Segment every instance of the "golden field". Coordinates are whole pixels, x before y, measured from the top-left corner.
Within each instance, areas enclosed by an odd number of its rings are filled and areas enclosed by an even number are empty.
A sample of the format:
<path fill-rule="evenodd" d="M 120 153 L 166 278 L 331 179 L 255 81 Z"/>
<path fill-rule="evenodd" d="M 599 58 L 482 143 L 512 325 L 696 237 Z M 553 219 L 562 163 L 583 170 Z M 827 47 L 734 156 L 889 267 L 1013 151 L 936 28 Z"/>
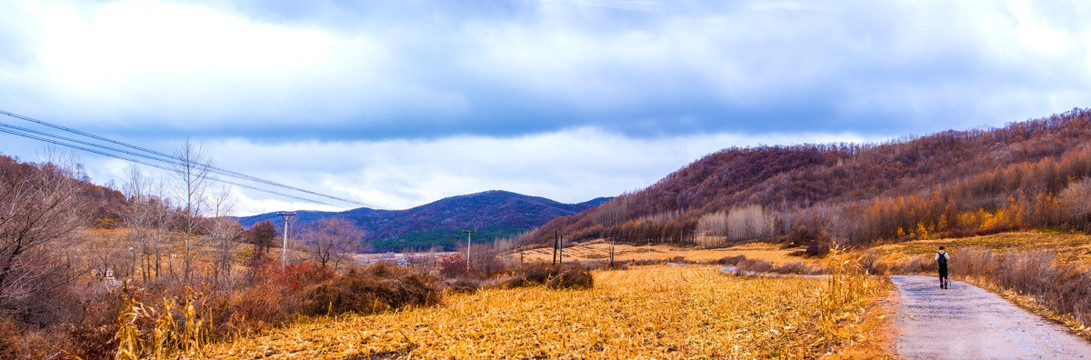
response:
<path fill-rule="evenodd" d="M 768 277 L 746 278 L 723 274 L 715 267 L 689 267 L 658 265 L 615 271 L 596 271 L 593 290 L 552 290 L 541 287 L 483 290 L 473 294 L 450 295 L 440 306 L 373 315 L 320 318 L 258 336 L 215 345 L 183 358 L 295 358 L 299 359 L 380 358 L 559 358 L 609 359 L 626 358 L 813 358 L 853 348 L 870 337 L 857 325 L 867 317 L 868 303 L 882 286 L 878 280 L 837 281 L 792 277 Z"/>
<path fill-rule="evenodd" d="M 699 262 L 704 262 L 717 260 L 730 256 L 744 255 L 748 258 L 759 259 L 778 265 L 790 262 L 803 262 L 809 265 L 818 264 L 822 259 L 794 255 L 799 249 L 786 249 L 777 244 L 759 242 L 743 244 L 725 248 L 716 248 L 710 249 L 694 246 L 678 246 L 666 244 L 645 245 L 615 244 L 615 261 L 620 262 L 647 260 L 665 260 L 674 258 L 681 254 L 684 259 Z M 563 253 L 565 261 L 598 261 L 609 260 L 611 244 L 603 239 L 570 245 L 565 248 Z M 552 262 L 552 248 L 539 248 L 523 251 L 522 255 L 525 262 L 543 261 Z M 507 255 L 518 262 L 520 253 L 517 252 Z"/>

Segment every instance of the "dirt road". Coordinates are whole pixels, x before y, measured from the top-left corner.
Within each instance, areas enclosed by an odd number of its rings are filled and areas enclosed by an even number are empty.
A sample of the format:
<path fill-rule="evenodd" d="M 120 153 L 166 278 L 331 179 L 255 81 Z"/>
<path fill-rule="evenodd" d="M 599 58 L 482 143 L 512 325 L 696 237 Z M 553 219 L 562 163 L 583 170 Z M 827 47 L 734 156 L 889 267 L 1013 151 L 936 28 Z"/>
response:
<path fill-rule="evenodd" d="M 1070 333 L 1066 328 L 1038 317 L 983 289 L 961 282 L 952 281 L 948 290 L 940 289 L 937 278 L 920 276 L 891 276 L 899 291 L 899 309 L 896 323 L 899 330 L 895 353 L 899 358 L 910 359 L 1091 359 L 1091 343 Z"/>

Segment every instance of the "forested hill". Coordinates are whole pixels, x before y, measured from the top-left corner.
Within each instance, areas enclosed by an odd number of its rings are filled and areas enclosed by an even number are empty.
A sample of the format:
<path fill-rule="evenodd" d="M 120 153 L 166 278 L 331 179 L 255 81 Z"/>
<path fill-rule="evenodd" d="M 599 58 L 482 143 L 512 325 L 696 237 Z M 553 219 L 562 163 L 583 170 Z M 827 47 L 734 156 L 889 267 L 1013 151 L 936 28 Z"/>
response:
<path fill-rule="evenodd" d="M 1028 227 L 1086 228 L 1091 188 L 1091 111 L 1076 109 L 1065 113 L 989 130 L 948 131 L 909 140 L 867 145 L 848 144 L 734 148 L 713 153 L 671 174 L 646 189 L 619 196 L 589 212 L 557 219 L 541 227 L 530 240 L 540 244 L 548 243 L 556 232 L 576 241 L 608 236 L 624 241 L 688 242 L 719 243 L 786 236 L 831 239 L 851 243 L 945 235 L 954 236 Z"/>
<path fill-rule="evenodd" d="M 436 246 L 452 250 L 458 240 L 465 240 L 464 229 L 475 229 L 475 242 L 513 236 L 540 226 L 557 217 L 576 214 L 591 208 L 607 200 L 602 198 L 576 204 L 564 204 L 546 198 L 530 196 L 504 191 L 489 191 L 480 193 L 452 197 L 406 210 L 380 210 L 361 208 L 340 212 L 299 211 L 293 222 L 301 227 L 327 217 L 344 217 L 366 232 L 364 239 L 372 251 L 398 251 L 406 248 L 425 249 Z M 278 229 L 282 227 L 282 222 L 275 212 L 237 219 L 246 228 L 261 220 L 271 220 Z"/>
<path fill-rule="evenodd" d="M 75 189 L 83 210 L 89 222 L 85 225 L 99 227 L 110 227 L 117 226 L 120 222 L 122 213 L 127 205 L 126 198 L 120 191 L 92 183 L 90 178 L 83 171 L 82 165 L 76 164 L 62 166 L 50 162 L 34 163 L 24 163 L 15 158 L 0 154 L 0 177 L 4 177 L 5 185 L 11 187 L 0 190 L 0 200 L 17 201 L 22 196 L 16 188 L 26 185 L 33 189 L 42 179 L 50 176 L 67 179 Z"/>

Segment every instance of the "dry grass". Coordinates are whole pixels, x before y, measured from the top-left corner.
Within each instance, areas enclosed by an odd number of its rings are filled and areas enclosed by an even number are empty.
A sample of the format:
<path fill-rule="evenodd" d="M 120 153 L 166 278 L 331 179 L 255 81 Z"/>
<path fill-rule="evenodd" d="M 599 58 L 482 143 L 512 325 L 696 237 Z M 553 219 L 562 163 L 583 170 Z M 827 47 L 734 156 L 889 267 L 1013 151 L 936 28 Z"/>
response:
<path fill-rule="evenodd" d="M 782 278 L 741 278 L 718 273 L 716 267 L 659 266 L 637 267 L 626 271 L 596 271 L 593 290 L 553 290 L 542 287 L 482 290 L 476 293 L 450 296 L 444 306 L 365 316 L 350 316 L 320 319 L 260 336 L 210 347 L 199 357 L 218 358 L 629 358 L 812 358 L 858 346 L 868 338 L 858 326 L 866 313 L 868 297 L 879 288 L 873 280 L 837 283 L 826 279 Z M 844 284 L 855 284 L 856 293 L 848 293 Z M 844 293 L 838 296 L 830 296 L 835 287 Z"/>
<path fill-rule="evenodd" d="M 952 263 L 952 271 L 959 278 L 989 287 L 998 292 L 1013 292 L 1005 296 L 1023 306 L 1067 325 L 1079 334 L 1086 337 L 1091 336 L 1091 304 L 1088 300 L 1091 296 L 1091 272 L 1078 266 L 1055 262 L 1053 252 L 1038 250 L 1026 252 L 1011 252 L 1000 254 L 987 250 L 965 249 L 959 263 Z"/>
<path fill-rule="evenodd" d="M 922 240 L 878 246 L 863 252 L 874 259 L 874 268 L 887 269 L 892 273 L 921 273 L 934 276 L 936 267 L 933 255 L 939 246 L 945 246 L 951 255 L 951 278 L 970 282 L 999 294 L 1034 313 L 1064 324 L 1083 337 L 1091 339 L 1091 302 L 1087 301 L 1091 287 L 1091 235 L 1050 231 L 1025 231 L 955 239 Z"/>
<path fill-rule="evenodd" d="M 665 244 L 645 245 L 615 244 L 615 261 L 621 262 L 651 260 L 664 260 L 676 258 L 680 253 L 684 259 L 695 262 L 711 262 L 730 256 L 742 255 L 752 259 L 761 259 L 776 265 L 793 262 L 803 262 L 808 265 L 815 265 L 822 260 L 815 258 L 795 255 L 802 249 L 782 249 L 780 244 L 762 243 L 750 243 L 730 247 L 710 249 L 690 246 L 688 247 Z M 564 249 L 564 261 L 609 261 L 610 243 L 604 240 L 596 240 L 588 242 L 571 245 Z M 540 248 L 523 251 L 525 262 L 543 261 L 552 262 L 552 248 Z M 509 259 L 518 261 L 520 254 L 516 252 L 508 255 Z"/>
<path fill-rule="evenodd" d="M 1046 250 L 1055 252 L 1057 259 L 1070 263 L 1077 263 L 1091 268 L 1091 235 L 1050 231 L 1025 231 L 952 239 L 919 240 L 873 247 L 872 250 L 881 254 L 880 263 L 895 264 L 917 256 L 932 262 L 932 256 L 937 250 L 940 245 L 951 249 L 957 248 L 988 249 L 1002 253 L 1010 251 L 1023 252 L 1035 250 Z M 953 260 L 959 254 L 952 252 Z"/>

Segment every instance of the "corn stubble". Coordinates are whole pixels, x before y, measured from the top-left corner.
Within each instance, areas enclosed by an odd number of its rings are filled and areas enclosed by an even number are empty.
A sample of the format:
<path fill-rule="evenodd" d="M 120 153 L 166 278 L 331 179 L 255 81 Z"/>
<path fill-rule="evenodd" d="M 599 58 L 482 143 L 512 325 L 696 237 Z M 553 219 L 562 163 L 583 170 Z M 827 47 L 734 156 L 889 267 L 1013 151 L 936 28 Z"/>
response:
<path fill-rule="evenodd" d="M 613 358 L 815 358 L 841 349 L 864 338 L 856 327 L 866 305 L 864 299 L 877 289 L 876 281 L 842 272 L 831 278 L 762 277 L 746 278 L 722 274 L 714 267 L 636 266 L 628 271 L 596 271 L 593 290 L 553 290 L 542 287 L 485 290 L 472 294 L 461 294 L 448 297 L 445 305 L 375 315 L 322 318 L 261 336 L 209 347 L 199 357 L 222 358 L 321 358 L 346 359 L 391 358 Z"/>

